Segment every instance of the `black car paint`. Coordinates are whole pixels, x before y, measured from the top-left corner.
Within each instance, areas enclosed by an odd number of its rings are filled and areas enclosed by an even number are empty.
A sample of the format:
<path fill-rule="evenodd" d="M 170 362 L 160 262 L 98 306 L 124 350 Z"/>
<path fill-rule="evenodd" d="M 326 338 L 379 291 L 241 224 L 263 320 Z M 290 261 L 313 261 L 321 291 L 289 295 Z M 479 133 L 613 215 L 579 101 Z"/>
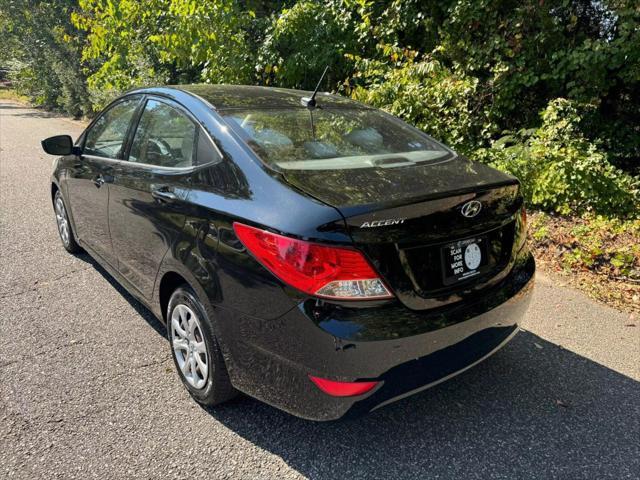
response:
<path fill-rule="evenodd" d="M 516 179 L 458 156 L 439 163 L 419 166 L 326 172 L 278 172 L 266 167 L 226 125 L 216 108 L 300 106 L 299 99 L 309 92 L 252 87 L 186 86 L 178 88 L 157 88 L 134 91 L 142 102 L 151 97 L 169 101 L 188 112 L 215 144 L 210 163 L 183 170 L 129 164 L 125 159 L 103 160 L 74 154 L 58 159 L 52 178 L 53 187 L 61 190 L 80 244 L 164 323 L 166 300 L 163 287 L 178 274 L 193 287 L 201 301 L 214 307 L 216 330 L 233 385 L 241 391 L 302 417 L 321 420 L 335 419 L 350 411 L 368 410 L 446 377 L 489 354 L 515 332 L 516 325 L 528 303 L 535 266 L 524 240 L 521 215 L 522 199 Z M 382 301 L 343 302 L 314 299 L 282 283 L 246 252 L 233 231 L 234 220 L 302 239 L 361 248 L 398 298 Z M 507 260 L 479 279 L 453 287 L 426 289 L 416 288 L 414 268 L 408 267 L 402 253 L 439 246 L 443 243 L 502 228 L 512 229 Z M 338 380 L 381 379 L 377 390 L 358 397 L 333 398 L 319 391 L 307 378 L 308 373 Z M 339 97 L 322 94 L 317 103 L 334 108 L 369 108 Z M 479 217 L 466 220 L 458 211 L 469 199 L 480 199 L 485 205 Z M 403 217 L 404 223 L 374 228 L 360 228 L 363 222 Z M 75 144 L 82 148 L 84 133 Z M 172 193 L 168 199 L 157 191 Z"/>

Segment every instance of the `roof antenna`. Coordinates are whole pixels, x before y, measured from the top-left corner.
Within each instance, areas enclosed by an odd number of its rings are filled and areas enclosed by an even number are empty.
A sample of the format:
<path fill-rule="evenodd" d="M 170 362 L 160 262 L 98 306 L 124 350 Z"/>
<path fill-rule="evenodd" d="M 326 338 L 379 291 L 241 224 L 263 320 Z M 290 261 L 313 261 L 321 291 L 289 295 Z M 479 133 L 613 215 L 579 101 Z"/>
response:
<path fill-rule="evenodd" d="M 315 98 L 318 91 L 327 71 L 328 71 L 329 66 L 328 64 L 325 68 L 311 97 L 302 97 L 300 101 L 302 105 L 306 107 L 311 109 L 316 107 L 316 103 Z"/>

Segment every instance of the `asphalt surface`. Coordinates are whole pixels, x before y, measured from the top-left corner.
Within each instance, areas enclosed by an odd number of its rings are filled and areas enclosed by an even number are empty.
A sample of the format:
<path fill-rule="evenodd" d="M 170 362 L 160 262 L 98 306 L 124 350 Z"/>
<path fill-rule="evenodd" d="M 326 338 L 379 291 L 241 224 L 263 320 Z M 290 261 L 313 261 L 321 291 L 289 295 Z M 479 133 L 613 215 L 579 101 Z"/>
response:
<path fill-rule="evenodd" d="M 0 104 L 0 478 L 265 478 L 385 478 L 490 479 L 541 478 L 640 478 L 640 320 L 592 301 L 551 278 L 539 275 L 534 300 L 521 332 L 507 347 L 479 366 L 439 386 L 355 420 L 324 423 L 305 422 L 245 396 L 209 411 L 193 403 L 174 372 L 163 327 L 87 256 L 69 256 L 59 243 L 49 196 L 49 178 L 52 159 L 40 150 L 39 139 L 58 133 L 79 134 L 83 125 L 7 102 Z"/>

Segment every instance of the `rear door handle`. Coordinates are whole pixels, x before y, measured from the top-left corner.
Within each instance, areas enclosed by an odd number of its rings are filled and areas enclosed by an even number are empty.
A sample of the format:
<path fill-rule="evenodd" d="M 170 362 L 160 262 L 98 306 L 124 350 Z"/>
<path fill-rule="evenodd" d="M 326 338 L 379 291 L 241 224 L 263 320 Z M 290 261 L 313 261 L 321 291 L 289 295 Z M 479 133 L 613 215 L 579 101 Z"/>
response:
<path fill-rule="evenodd" d="M 174 192 L 172 188 L 167 186 L 151 186 L 151 195 L 156 199 L 160 201 L 168 202 L 172 202 L 178 199 L 178 196 Z"/>

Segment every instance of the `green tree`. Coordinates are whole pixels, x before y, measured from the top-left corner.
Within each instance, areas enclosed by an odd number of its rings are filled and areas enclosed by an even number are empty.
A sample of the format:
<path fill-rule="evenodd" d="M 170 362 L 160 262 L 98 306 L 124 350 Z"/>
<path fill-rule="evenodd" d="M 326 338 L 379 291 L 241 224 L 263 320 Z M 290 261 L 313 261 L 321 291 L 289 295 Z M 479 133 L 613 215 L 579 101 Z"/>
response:
<path fill-rule="evenodd" d="M 88 110 L 84 72 L 93 107 L 97 109 L 121 91 L 142 85 L 202 82 L 249 83 L 312 89 L 327 64 L 331 69 L 321 88 L 336 91 L 392 112 L 470 156 L 484 160 L 526 178 L 529 198 L 542 208 L 564 212 L 575 208 L 628 215 L 638 205 L 633 201 L 640 172 L 640 5 L 637 0 L 84 0 L 29 1 L 5 0 L 0 9 L 0 31 L 7 46 L 0 54 L 1 63 L 12 64 L 17 86 L 40 104 L 78 114 Z"/>
<path fill-rule="evenodd" d="M 477 81 L 474 98 L 466 105 L 474 123 L 481 125 L 483 136 L 477 145 L 486 144 L 503 130 L 514 130 L 540 125 L 539 113 L 553 98 L 565 98 L 591 104 L 596 107 L 582 124 L 585 135 L 607 147 L 613 162 L 631 171 L 639 172 L 640 144 L 640 5 L 636 0 L 476 0 L 443 0 L 437 1 L 411 0 L 326 0 L 326 4 L 338 20 L 357 36 L 357 55 L 362 58 L 391 64 L 395 61 L 381 45 L 394 47 L 397 51 L 416 50 L 422 57 L 437 61 L 459 78 L 473 78 Z M 350 80 L 354 86 L 380 88 L 379 82 L 385 80 L 355 73 Z"/>
<path fill-rule="evenodd" d="M 258 55 L 256 68 L 264 84 L 293 88 L 314 89 L 326 65 L 330 67 L 323 86 L 334 91 L 337 85 L 352 72 L 353 64 L 346 55 L 352 53 L 355 47 L 355 36 L 320 2 L 302 1 L 272 17 Z"/>
<path fill-rule="evenodd" d="M 476 78 L 455 73 L 432 58 L 422 56 L 417 52 L 388 45 L 379 47 L 388 61 L 370 60 L 359 58 L 356 71 L 351 82 L 355 85 L 351 93 L 354 98 L 368 104 L 382 108 L 402 118 L 461 152 L 469 154 L 476 148 L 482 135 L 483 123 L 477 121 L 480 115 L 474 112 L 478 83 Z"/>
<path fill-rule="evenodd" d="M 133 87 L 155 84 L 195 82 L 230 83 L 241 83 L 247 81 L 252 74 L 251 55 L 246 43 L 246 35 L 243 29 L 249 22 L 251 14 L 241 10 L 235 0 L 80 0 L 81 12 L 73 14 L 73 23 L 79 28 L 87 32 L 87 41 L 83 56 L 85 60 L 92 62 L 96 67 L 89 77 L 89 84 L 96 103 L 100 105 L 117 93 Z"/>
<path fill-rule="evenodd" d="M 18 92 L 27 96 L 36 104 L 52 110 L 62 110 L 76 117 L 90 112 L 91 108 L 85 85 L 85 79 L 80 68 L 80 56 L 82 36 L 71 24 L 70 16 L 77 3 L 71 0 L 61 0 L 34 2 L 26 0 L 10 0 L 0 6 L 0 36 L 3 40 L 3 47 L 0 52 L 0 63 L 10 67 L 10 75 Z"/>

